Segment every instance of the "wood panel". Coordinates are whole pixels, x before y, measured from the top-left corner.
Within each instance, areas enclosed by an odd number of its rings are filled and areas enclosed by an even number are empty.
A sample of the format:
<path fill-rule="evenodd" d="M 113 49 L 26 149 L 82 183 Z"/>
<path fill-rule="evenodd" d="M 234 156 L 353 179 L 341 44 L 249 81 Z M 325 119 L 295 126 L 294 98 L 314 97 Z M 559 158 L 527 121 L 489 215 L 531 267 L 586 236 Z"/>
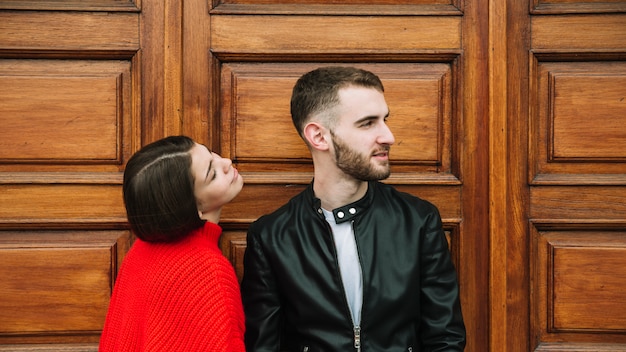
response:
<path fill-rule="evenodd" d="M 124 253 L 129 249 L 131 236 L 128 231 L 104 231 L 42 230 L 40 231 L 0 231 L 0 274 L 3 278 L 0 284 L 0 324 L 0 344 L 9 343 L 37 342 L 42 343 L 66 339 L 87 342 L 98 342 L 115 276 L 122 259 L 117 253 Z"/>
<path fill-rule="evenodd" d="M 77 224 L 97 224 L 110 223 L 110 226 L 118 226 L 125 223 L 125 211 L 122 198 L 121 188 L 119 184 L 99 185 L 89 184 L 88 180 L 82 179 L 83 184 L 71 184 L 55 183 L 51 179 L 46 178 L 39 185 L 21 184 L 0 184 L 0 203 L 12 205 L 0 208 L 0 227 L 12 227 L 19 226 L 32 227 L 36 225 L 47 225 L 60 224 L 67 222 Z M 12 175 L 8 175 L 0 180 L 7 181 Z M 71 178 L 59 182 L 69 183 Z"/>
<path fill-rule="evenodd" d="M 450 0 L 373 0 L 344 0 L 342 3 L 349 6 L 360 5 L 398 5 L 421 4 L 426 4 L 430 5 L 437 4 L 448 4 L 452 5 L 454 2 Z M 296 4 L 319 4 L 324 2 L 317 0 L 291 0 L 287 1 L 265 0 L 220 0 L 220 4 L 263 4 L 265 5 L 281 3 Z"/>
<path fill-rule="evenodd" d="M 122 170 L 130 155 L 146 141 L 163 135 L 167 128 L 176 133 L 176 121 L 164 123 L 165 109 L 177 110 L 175 93 L 165 100 L 164 88 L 175 90 L 162 82 L 178 73 L 172 69 L 165 72 L 163 26 L 166 6 L 171 6 L 170 2 L 100 0 L 22 1 L 2 0 L 0 4 L 0 122 L 3 127 L 0 134 L 0 271 L 3 279 L 0 285 L 0 351 L 95 351 L 115 276 L 132 239 L 127 227 L 121 192 Z M 172 45 L 167 58 L 178 61 Z"/>
<path fill-rule="evenodd" d="M 303 170 L 310 173 L 310 154 L 292 125 L 288 104 L 294 83 L 301 74 L 320 65 L 302 64 L 226 64 L 222 66 L 221 136 L 221 152 L 234 160 L 242 172 L 260 172 L 267 170 L 267 163 L 272 163 L 271 172 L 280 170 L 291 171 Z M 407 64 L 365 65 L 356 65 L 372 71 L 380 76 L 385 86 L 387 103 L 394 108 L 388 125 L 395 132 L 396 144 L 393 149 L 393 161 L 394 173 L 430 174 L 431 178 L 441 177 L 443 182 L 451 182 L 457 177 L 452 174 L 452 164 L 458 165 L 458 159 L 454 162 L 451 137 L 459 127 L 459 120 L 452 110 L 454 91 L 452 87 L 453 76 L 450 64 Z M 259 109 L 260 105 L 268 108 Z"/>
<path fill-rule="evenodd" d="M 578 15 L 562 14 L 558 16 L 535 16 L 531 18 L 532 35 L 530 44 L 534 52 L 541 51 L 559 52 L 563 51 L 578 52 L 587 52 L 591 51 L 597 54 L 602 51 L 619 52 L 619 49 L 624 47 L 626 42 L 626 29 L 623 23 L 623 15 Z M 622 0 L 620 6 L 625 6 Z"/>
<path fill-rule="evenodd" d="M 487 191 L 486 172 L 487 148 L 485 116 L 486 98 L 486 37 L 482 36 L 487 24 L 478 20 L 479 14 L 486 14 L 485 2 L 473 2 L 463 7 L 458 3 L 431 1 L 418 2 L 384 1 L 358 5 L 354 2 L 332 3 L 321 1 L 219 1 L 204 19 L 201 12 L 188 13 L 192 20 L 210 27 L 210 37 L 203 46 L 210 53 L 208 74 L 198 69 L 195 75 L 187 75 L 191 86 L 202 85 L 197 83 L 203 76 L 210 84 L 208 92 L 220 92 L 209 104 L 208 134 L 202 138 L 210 142 L 215 150 L 233 159 L 246 182 L 243 191 L 222 213 L 222 224 L 226 230 L 220 245 L 240 276 L 243 270 L 241 261 L 245 246 L 245 229 L 256 218 L 275 209 L 301 190 L 312 180 L 312 167 L 309 153 L 293 127 L 289 113 L 289 101 L 293 85 L 300 75 L 321 65 L 350 65 L 362 67 L 378 74 L 384 82 L 386 99 L 391 111 L 389 124 L 397 139 L 391 151 L 392 176 L 385 181 L 404 191 L 430 200 L 439 207 L 460 277 L 463 307 L 469 334 L 467 351 L 487 351 L 487 280 L 486 253 Z M 190 120 L 186 128 L 199 132 L 205 121 Z"/>
<path fill-rule="evenodd" d="M 626 324 L 625 317 L 626 297 L 623 293 L 626 288 L 622 279 L 626 246 L 623 231 L 614 231 L 597 225 L 592 228 L 579 227 L 562 230 L 557 225 L 539 224 L 532 229 L 533 239 L 533 272 L 536 279 L 533 285 L 535 317 L 539 335 L 537 351 L 548 350 L 541 346 L 562 342 L 563 347 L 578 350 L 573 347 L 565 347 L 572 343 L 583 344 L 600 351 L 611 350 L 624 350 L 617 343 L 626 344 Z"/>
<path fill-rule="evenodd" d="M 573 185 L 569 186 L 549 187 L 534 187 L 529 191 L 533 202 L 529 214 L 530 219 L 537 221 L 545 219 L 564 221 L 572 223 L 596 222 L 622 224 L 626 223 L 626 190 L 622 187 L 601 186 L 587 187 L 580 187 L 580 185 Z"/>
<path fill-rule="evenodd" d="M 54 322 L 40 313 L 41 322 L 1 335 L 0 351 L 94 351 L 106 280 L 114 276 L 115 266 L 104 263 L 122 260 L 128 240 L 120 191 L 121 171 L 129 155 L 140 146 L 163 135 L 184 133 L 234 159 L 246 182 L 243 193 L 223 211 L 222 249 L 240 274 L 247 225 L 299 192 L 311 180 L 311 164 L 306 150 L 290 124 L 287 105 L 292 83 L 304 70 L 326 64 L 350 64 L 372 69 L 383 77 L 392 114 L 390 121 L 398 143 L 392 149 L 392 176 L 386 182 L 431 201 L 440 208 L 460 277 L 463 307 L 469 334 L 467 351 L 610 351 L 624 350 L 619 307 L 610 306 L 612 316 L 602 322 L 599 308 L 585 307 L 588 321 L 573 319 L 576 301 L 595 296 L 590 287 L 606 284 L 601 297 L 620 302 L 619 285 L 610 274 L 619 269 L 600 260 L 606 256 L 621 264 L 622 244 L 618 239 L 625 226 L 623 103 L 626 1 L 554 0 L 501 1 L 415 0 L 342 1 L 298 0 L 76 1 L 0 0 L 0 122 L 7 127 L 0 141 L 0 245 L 11 258 L 25 257 L 31 268 L 49 271 L 50 276 L 25 281 L 3 255 L 0 269 L 12 283 L 18 282 L 34 292 L 37 284 L 58 291 L 53 279 L 60 276 L 69 298 L 84 290 L 98 294 L 67 301 L 74 306 L 93 305 L 88 318 L 72 320 L 57 296 L 44 297 L 63 319 Z M 36 316 L 35 308 L 0 290 L 0 300 L 24 306 L 24 319 Z M 598 271 L 597 282 L 576 273 L 582 264 Z M 536 294 L 550 276 L 556 296 Z M 538 313 L 551 302 L 551 316 L 559 328 L 548 331 L 548 315 Z M 584 329 L 596 323 L 606 325 L 592 335 Z M 59 253 L 78 254 L 67 259 Z"/>
<path fill-rule="evenodd" d="M 555 16 L 532 16 L 529 23 L 532 35 L 529 44 L 529 121 L 528 184 L 529 208 L 527 214 L 531 242 L 530 259 L 530 348 L 536 351 L 568 350 L 573 351 L 626 351 L 625 287 L 619 278 L 626 275 L 623 257 L 626 252 L 624 233 L 626 226 L 626 134 L 624 130 L 626 83 L 625 67 L 626 49 L 624 15 L 610 13 L 623 11 L 624 2 L 606 2 L 599 7 L 605 9 L 608 14 L 595 14 L 593 1 L 535 2 L 537 14 L 550 13 Z"/>
<path fill-rule="evenodd" d="M 0 122 L 4 127 L 0 133 L 0 160 L 5 170 L 13 163 L 28 165 L 24 170 L 37 171 L 51 169 L 70 171 L 73 165 L 85 169 L 84 164 L 92 164 L 92 170 L 104 169 L 110 172 L 119 172 L 123 163 L 130 155 L 131 133 L 134 122 L 132 116 L 130 62 L 114 60 L 101 61 L 83 60 L 3 60 L 0 64 L 0 99 L 4 102 L 0 107 Z"/>
<path fill-rule="evenodd" d="M 537 87 L 533 101 L 537 107 L 531 114 L 531 135 L 533 139 L 531 147 L 531 182 L 535 184 L 576 182 L 611 183 L 626 183 L 626 133 L 623 127 L 626 123 L 626 106 L 623 102 L 623 98 L 626 94 L 626 65 L 622 62 L 605 61 L 595 62 L 544 62 L 536 60 Z"/>
<path fill-rule="evenodd" d="M 552 78 L 551 84 L 554 103 L 551 108 L 551 134 L 549 143 L 551 155 L 548 160 L 552 161 L 581 160 L 593 161 L 608 160 L 622 161 L 626 159 L 626 131 L 621 127 L 626 126 L 626 104 L 619 103 L 626 95 L 626 75 L 621 75 L 620 70 L 610 69 L 603 72 L 595 72 L 591 68 L 586 74 L 578 75 L 569 73 L 555 74 Z M 580 92 L 577 88 L 584 85 L 588 87 L 585 92 Z"/>
<path fill-rule="evenodd" d="M 620 264 L 624 249 L 623 232 L 626 227 L 625 200 L 623 110 L 623 66 L 626 50 L 624 39 L 626 1 L 566 0 L 531 0 L 527 1 L 490 1 L 491 115 L 490 209 L 491 269 L 491 349 L 511 351 L 625 351 L 621 303 L 624 298 L 622 284 L 615 278 L 624 276 L 624 267 Z M 597 306 L 589 303 L 603 301 Z"/>
<path fill-rule="evenodd" d="M 44 54 L 58 57 L 103 55 L 107 56 L 120 55 L 126 55 L 136 52 L 139 46 L 139 34 L 137 30 L 139 23 L 138 15 L 131 13 L 119 13 L 114 16 L 109 16 L 105 13 L 96 12 L 58 12 L 44 11 L 49 9 L 46 2 L 41 2 L 30 9 L 40 11 L 0 11 L 0 28 L 2 47 L 2 52 L 14 52 L 16 56 L 22 57 L 34 54 Z M 4 8 L 13 8 L 12 4 L 3 1 Z M 85 11 L 90 10 L 89 5 L 85 4 Z"/>
<path fill-rule="evenodd" d="M 135 1 L 131 0 L 68 0 L 52 1 L 30 0 L 2 0 L 0 3 L 0 9 L 6 9 L 13 10 L 18 9 L 22 10 L 71 11 L 89 11 L 138 12 L 139 10 Z"/>
<path fill-rule="evenodd" d="M 105 92 L 116 91 L 117 77 L 96 76 L 82 78 L 62 77 L 64 78 L 44 77 L 3 77 L 4 87 L 12 87 L 11 92 L 4 88 L 0 93 L 3 98 L 12 103 L 4 105 L 0 114 L 9 120 L 3 122 L 4 128 L 1 136 L 3 143 L 0 155 L 1 159 L 34 160 L 56 159 L 67 162 L 82 160 L 121 160 L 115 145 L 106 142 L 117 140 L 118 128 L 115 98 L 112 105 Z M 28 103 L 44 107 L 45 111 L 34 111 L 27 117 L 18 115 Z M 85 140 L 91 140 L 95 145 L 84 148 L 71 148 L 81 144 Z M 71 111 L 67 107 L 67 100 L 53 99 L 61 97 L 66 98 L 74 103 Z M 94 106 L 98 111 L 90 111 L 89 106 Z M 80 92 L 81 97 L 77 97 L 73 92 Z M 35 96 L 28 97 L 27 92 Z M 107 148 L 97 148 L 102 145 Z"/>
<path fill-rule="evenodd" d="M 212 52 L 218 55 L 231 52 L 240 54 L 255 52 L 296 54 L 315 53 L 354 53 L 365 54 L 369 52 L 401 52 L 405 50 L 459 50 L 461 43 L 461 21 L 459 17 L 447 16 L 423 17 L 418 22 L 409 17 L 399 17 L 390 22 L 389 18 L 372 16 L 365 17 L 335 16 L 330 17 L 305 15 L 277 16 L 260 15 L 251 17 L 238 15 L 218 15 L 211 19 L 211 42 Z M 273 26 L 265 26 L 270 21 Z M 258 28 L 265 29 L 260 32 Z"/>
<path fill-rule="evenodd" d="M 613 13 L 626 12 L 626 3 L 621 0 L 541 0 L 533 0 L 531 3 L 531 12 L 537 14 L 549 14 L 553 13 L 557 14 L 570 13 Z"/>

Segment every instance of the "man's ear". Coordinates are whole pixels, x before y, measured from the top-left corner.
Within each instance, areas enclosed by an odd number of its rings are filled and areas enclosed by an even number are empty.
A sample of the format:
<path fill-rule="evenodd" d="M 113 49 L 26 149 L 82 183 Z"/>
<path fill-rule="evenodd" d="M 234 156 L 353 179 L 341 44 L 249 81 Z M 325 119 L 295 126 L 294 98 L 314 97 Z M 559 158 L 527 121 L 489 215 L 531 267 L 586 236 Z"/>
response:
<path fill-rule="evenodd" d="M 308 143 L 313 149 L 322 150 L 326 150 L 330 147 L 326 135 L 326 128 L 317 122 L 310 122 L 304 126 L 303 133 L 304 137 Z"/>

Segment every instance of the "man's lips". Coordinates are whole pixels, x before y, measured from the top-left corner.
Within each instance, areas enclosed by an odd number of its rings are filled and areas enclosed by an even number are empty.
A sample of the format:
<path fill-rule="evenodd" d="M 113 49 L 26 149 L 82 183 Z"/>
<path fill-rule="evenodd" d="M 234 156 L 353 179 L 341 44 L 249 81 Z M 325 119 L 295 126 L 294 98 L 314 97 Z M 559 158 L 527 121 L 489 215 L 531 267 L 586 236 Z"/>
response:
<path fill-rule="evenodd" d="M 380 150 L 375 152 L 372 154 L 374 157 L 383 158 L 388 158 L 389 156 L 389 149 L 383 149 L 385 150 Z"/>

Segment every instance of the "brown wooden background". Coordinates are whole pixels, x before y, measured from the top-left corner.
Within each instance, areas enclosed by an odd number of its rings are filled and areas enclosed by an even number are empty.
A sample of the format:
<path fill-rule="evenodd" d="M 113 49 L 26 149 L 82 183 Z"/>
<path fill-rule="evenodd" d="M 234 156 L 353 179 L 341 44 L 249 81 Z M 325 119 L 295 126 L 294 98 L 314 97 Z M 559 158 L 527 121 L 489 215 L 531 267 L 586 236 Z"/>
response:
<path fill-rule="evenodd" d="M 617 0 L 343 0 L 81 0 L 0 0 L 0 351 L 95 351 L 116 273 L 131 242 L 121 198 L 121 175 L 127 158 L 142 145 L 166 135 L 187 134 L 235 161 L 246 182 L 243 192 L 223 213 L 222 249 L 241 276 L 246 226 L 299 192 L 312 178 L 309 154 L 290 123 L 289 108 L 290 88 L 301 74 L 319 65 L 352 64 L 375 71 L 384 81 L 396 143 L 392 150 L 392 177 L 385 182 L 434 202 L 440 208 L 460 278 L 463 308 L 468 330 L 468 351 L 626 351 L 626 2 Z"/>

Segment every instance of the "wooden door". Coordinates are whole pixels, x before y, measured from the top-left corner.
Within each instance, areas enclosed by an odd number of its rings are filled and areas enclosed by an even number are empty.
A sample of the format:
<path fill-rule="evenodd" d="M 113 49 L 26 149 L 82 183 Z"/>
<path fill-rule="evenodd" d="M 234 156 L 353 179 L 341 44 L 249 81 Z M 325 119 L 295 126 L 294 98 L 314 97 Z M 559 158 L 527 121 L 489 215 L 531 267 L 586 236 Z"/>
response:
<path fill-rule="evenodd" d="M 344 64 L 368 68 L 383 78 L 396 144 L 392 149 L 392 176 L 385 182 L 434 202 L 440 209 L 460 279 L 463 309 L 468 330 L 468 351 L 626 351 L 625 295 L 626 201 L 625 109 L 626 5 L 625 1 L 525 0 L 342 0 L 150 0 L 28 1 L 0 0 L 0 313 L 0 351 L 95 351 L 116 272 L 131 242 L 121 198 L 121 175 L 127 158 L 142 145 L 166 135 L 184 133 L 233 159 L 246 181 L 243 192 L 222 213 L 222 249 L 241 276 L 247 225 L 301 191 L 313 177 L 308 152 L 290 124 L 289 98 L 292 85 L 301 74 L 319 65 Z"/>
<path fill-rule="evenodd" d="M 626 351 L 626 177 L 626 1 L 565 1 L 549 0 L 515 1 L 492 1 L 493 72 L 490 122 L 491 158 L 490 164 L 491 312 L 491 350 L 523 351 Z"/>
<path fill-rule="evenodd" d="M 340 4 L 326 4 L 322 1 L 164 1 L 123 2 L 105 1 L 1 2 L 2 106 L 2 151 L 0 263 L 1 277 L 0 343 L 8 350 L 35 344 L 48 349 L 95 348 L 116 271 L 131 242 L 121 202 L 120 183 L 124 163 L 139 146 L 167 134 L 185 133 L 233 159 L 247 183 L 241 195 L 223 213 L 223 249 L 241 276 L 246 227 L 263 213 L 269 212 L 303 189 L 312 177 L 309 155 L 291 125 L 288 109 L 290 89 L 299 75 L 319 65 L 348 64 L 367 68 L 382 76 L 393 115 L 391 126 L 398 142 L 394 149 L 393 175 L 388 181 L 399 188 L 432 201 L 440 208 L 459 274 L 469 337 L 468 351 L 487 349 L 488 302 L 487 161 L 487 41 L 486 1 L 478 1 L 463 5 L 460 1 L 346 1 Z"/>
<path fill-rule="evenodd" d="M 165 20 L 179 21 L 181 4 L 156 1 L 142 2 L 107 0 L 15 1 L 0 1 L 0 159 L 0 350 L 56 350 L 61 351 L 96 350 L 115 276 L 132 239 L 126 223 L 121 193 L 122 170 L 130 155 L 143 144 L 166 134 L 179 133 L 180 94 L 172 93 L 180 90 L 180 44 L 176 26 L 164 26 Z"/>
<path fill-rule="evenodd" d="M 210 97 L 206 109 L 198 110 L 199 115 L 187 114 L 186 108 L 196 106 L 198 100 L 194 97 L 185 102 L 185 122 L 194 131 L 210 131 L 205 140 L 218 152 L 234 160 L 246 183 L 241 195 L 221 214 L 225 233 L 222 240 L 224 251 L 241 275 L 247 225 L 260 216 L 277 208 L 308 185 L 312 179 L 312 168 L 308 151 L 292 125 L 289 110 L 291 89 L 300 75 L 321 65 L 353 65 L 371 70 L 382 78 L 391 112 L 389 124 L 397 143 L 391 148 L 392 176 L 386 181 L 400 189 L 431 201 L 439 207 L 460 278 L 462 304 L 469 336 L 467 351 L 488 351 L 488 132 L 486 123 L 488 116 L 488 26 L 486 1 L 381 0 L 377 1 L 350 0 L 339 2 L 296 0 L 286 1 L 216 0 L 208 10 L 202 1 L 189 1 L 186 6 L 184 35 L 195 36 L 194 24 L 207 30 L 184 55 L 186 70 L 184 87 L 193 87 L 193 94 Z"/>

